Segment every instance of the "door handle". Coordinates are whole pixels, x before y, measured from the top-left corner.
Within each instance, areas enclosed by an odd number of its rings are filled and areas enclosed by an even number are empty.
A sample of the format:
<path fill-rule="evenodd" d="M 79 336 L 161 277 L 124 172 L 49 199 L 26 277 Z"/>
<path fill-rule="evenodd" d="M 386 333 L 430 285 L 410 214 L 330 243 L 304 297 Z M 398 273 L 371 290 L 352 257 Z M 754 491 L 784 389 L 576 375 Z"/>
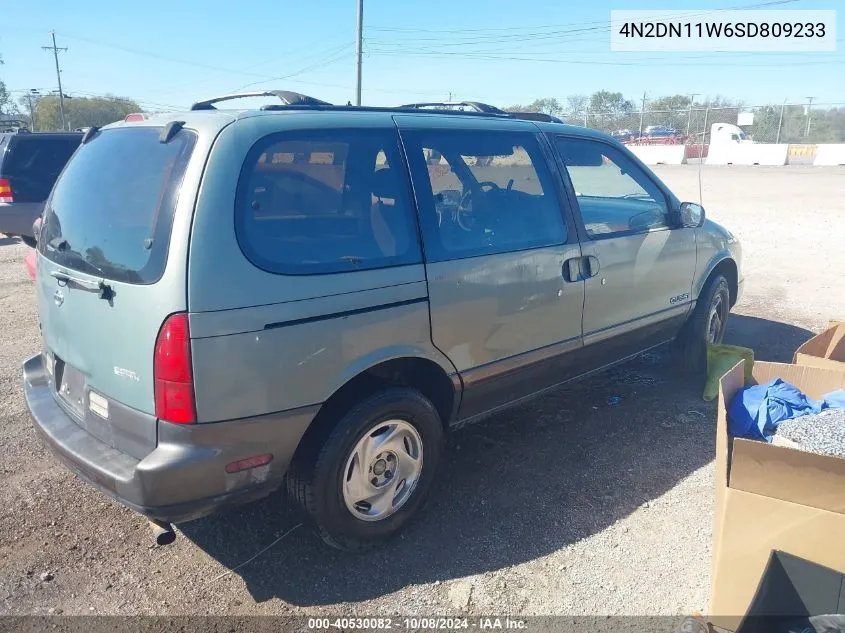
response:
<path fill-rule="evenodd" d="M 597 275 L 601 266 L 597 257 L 591 255 L 589 256 L 581 256 L 568 259 L 564 262 L 562 272 L 565 281 L 571 283 L 588 279 Z"/>
<path fill-rule="evenodd" d="M 562 271 L 563 277 L 566 282 L 572 283 L 583 280 L 581 268 L 581 257 L 576 257 L 565 260 L 563 264 Z"/>

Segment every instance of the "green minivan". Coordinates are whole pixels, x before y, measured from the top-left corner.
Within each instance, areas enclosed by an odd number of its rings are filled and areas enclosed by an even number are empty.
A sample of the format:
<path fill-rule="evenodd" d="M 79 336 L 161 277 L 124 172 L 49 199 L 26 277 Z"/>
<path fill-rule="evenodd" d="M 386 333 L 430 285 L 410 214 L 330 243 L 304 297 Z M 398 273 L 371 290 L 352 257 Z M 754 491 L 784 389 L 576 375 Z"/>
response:
<path fill-rule="evenodd" d="M 706 219 L 700 205 L 680 201 L 630 151 L 607 135 L 527 114 L 512 115 L 490 108 L 335 106 L 298 93 L 273 91 L 211 98 L 180 114 L 139 116 L 88 132 L 51 192 L 37 239 L 36 287 L 43 351 L 24 362 L 25 396 L 38 432 L 59 459 L 86 481 L 152 520 L 166 536 L 175 524 L 285 488 L 330 545 L 362 549 L 398 531 L 421 506 L 436 476 L 447 431 L 664 344 L 672 342 L 681 364 L 701 368 L 707 344 L 721 341 L 730 309 L 741 293 L 740 244 L 729 231 Z M 283 102 L 249 110 L 222 110 L 219 103 L 244 96 L 273 96 Z"/>

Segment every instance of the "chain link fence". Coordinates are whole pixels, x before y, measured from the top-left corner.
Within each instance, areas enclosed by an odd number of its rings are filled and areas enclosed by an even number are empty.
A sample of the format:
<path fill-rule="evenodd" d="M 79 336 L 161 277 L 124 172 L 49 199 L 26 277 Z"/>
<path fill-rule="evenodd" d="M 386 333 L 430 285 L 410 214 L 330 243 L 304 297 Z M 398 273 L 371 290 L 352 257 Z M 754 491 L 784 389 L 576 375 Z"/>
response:
<path fill-rule="evenodd" d="M 566 122 L 600 130 L 613 135 L 625 142 L 656 144 L 709 144 L 712 125 L 719 123 L 727 123 L 738 126 L 750 140 L 759 143 L 815 144 L 824 143 L 845 143 L 845 103 L 810 107 L 806 104 L 790 104 L 757 106 L 709 107 L 696 106 L 674 110 L 654 110 L 619 112 L 594 112 L 586 111 L 582 114 L 572 114 L 566 117 Z"/>

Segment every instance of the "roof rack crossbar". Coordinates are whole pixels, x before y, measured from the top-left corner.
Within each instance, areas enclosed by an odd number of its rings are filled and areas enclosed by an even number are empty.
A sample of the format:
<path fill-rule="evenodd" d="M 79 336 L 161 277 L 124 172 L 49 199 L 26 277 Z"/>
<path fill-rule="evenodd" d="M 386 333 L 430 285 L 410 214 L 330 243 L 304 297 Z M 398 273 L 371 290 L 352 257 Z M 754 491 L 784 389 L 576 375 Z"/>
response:
<path fill-rule="evenodd" d="M 252 97 L 260 97 L 269 96 L 276 97 L 281 100 L 284 105 L 332 105 L 327 102 L 297 92 L 280 90 L 269 90 L 263 91 L 236 93 L 223 95 L 194 103 L 190 108 L 192 111 L 201 110 L 214 110 L 214 104 L 224 101 Z"/>

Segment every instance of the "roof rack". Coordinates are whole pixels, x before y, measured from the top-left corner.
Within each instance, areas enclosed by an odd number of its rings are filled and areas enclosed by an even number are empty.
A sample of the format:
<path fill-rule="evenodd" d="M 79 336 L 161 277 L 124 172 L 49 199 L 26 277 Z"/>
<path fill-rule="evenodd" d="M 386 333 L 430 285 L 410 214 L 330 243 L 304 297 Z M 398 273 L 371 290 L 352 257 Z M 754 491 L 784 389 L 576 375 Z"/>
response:
<path fill-rule="evenodd" d="M 429 109 L 461 111 L 465 108 L 470 108 L 474 111 L 483 113 L 504 115 L 509 114 L 504 111 L 491 105 L 475 101 L 449 101 L 447 102 L 423 102 L 401 105 L 400 108 Z"/>
<path fill-rule="evenodd" d="M 284 105 L 290 105 L 307 106 L 311 105 L 328 106 L 332 104 L 313 97 L 292 91 L 276 90 L 270 90 L 266 91 L 237 93 L 228 94 L 212 98 L 194 103 L 190 108 L 192 111 L 201 110 L 211 110 L 215 109 L 214 104 L 224 101 L 252 97 L 258 97 L 271 96 L 276 97 L 281 100 Z"/>
<path fill-rule="evenodd" d="M 468 115 L 512 118 L 536 121 L 563 123 L 558 117 L 540 112 L 509 112 L 488 104 L 476 101 L 442 101 L 420 102 L 390 107 L 372 106 L 335 105 L 297 92 L 277 90 L 227 94 L 195 103 L 191 106 L 191 110 L 215 110 L 214 104 L 224 101 L 252 97 L 274 96 L 283 103 L 262 105 L 260 109 L 267 111 L 292 110 L 308 110 L 403 112 L 421 111 Z"/>
<path fill-rule="evenodd" d="M 515 118 L 544 122 L 564 123 L 559 117 L 542 112 L 508 112 L 509 115 Z"/>
<path fill-rule="evenodd" d="M 460 101 L 458 102 L 426 102 L 407 104 L 399 107 L 406 108 L 432 110 L 443 110 L 465 112 L 464 108 L 471 108 L 473 112 L 497 115 L 526 120 L 549 122 L 564 123 L 561 119 L 550 114 L 539 112 L 512 112 L 506 111 L 491 105 L 475 101 Z"/>

